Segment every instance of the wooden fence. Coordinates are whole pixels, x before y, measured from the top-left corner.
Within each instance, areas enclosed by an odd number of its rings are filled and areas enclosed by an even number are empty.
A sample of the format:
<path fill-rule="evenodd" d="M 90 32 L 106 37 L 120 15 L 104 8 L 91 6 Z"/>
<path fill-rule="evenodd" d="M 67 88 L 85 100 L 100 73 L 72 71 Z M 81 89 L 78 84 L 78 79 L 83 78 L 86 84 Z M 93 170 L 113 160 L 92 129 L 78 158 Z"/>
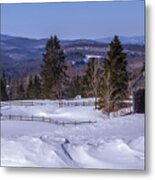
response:
<path fill-rule="evenodd" d="M 1 102 L 1 107 L 6 106 L 14 106 L 12 105 L 17 106 L 38 106 L 36 105 L 43 106 L 49 104 L 49 105 L 54 103 L 56 104 L 60 106 L 58 107 L 64 107 L 69 106 L 67 107 L 78 106 L 94 106 L 95 104 L 95 102 L 93 101 L 78 101 L 80 102 L 76 101 L 56 101 L 54 102 L 54 101 L 50 103 L 51 102 L 44 102 L 28 101 L 3 101 L 5 102 Z"/>
<path fill-rule="evenodd" d="M 95 104 L 95 102 L 93 101 L 78 101 L 80 102 L 76 101 L 71 102 L 73 101 L 62 101 L 60 102 L 59 103 L 59 107 L 72 106 L 94 106 Z"/>
<path fill-rule="evenodd" d="M 6 120 L 21 121 L 28 121 L 43 122 L 59 125 L 76 125 L 74 126 L 78 125 L 87 124 L 93 124 L 97 122 L 95 121 L 90 121 L 92 120 L 86 121 L 70 121 L 54 120 L 53 118 L 47 117 L 33 116 L 29 116 L 13 115 L 2 115 L 1 118 L 1 120 Z"/>
<path fill-rule="evenodd" d="M 41 102 L 29 101 L 3 101 L 5 102 L 1 102 L 1 106 L 14 106 L 12 105 L 19 106 L 32 106 L 38 105 L 42 106 L 47 104 L 45 102 Z"/>

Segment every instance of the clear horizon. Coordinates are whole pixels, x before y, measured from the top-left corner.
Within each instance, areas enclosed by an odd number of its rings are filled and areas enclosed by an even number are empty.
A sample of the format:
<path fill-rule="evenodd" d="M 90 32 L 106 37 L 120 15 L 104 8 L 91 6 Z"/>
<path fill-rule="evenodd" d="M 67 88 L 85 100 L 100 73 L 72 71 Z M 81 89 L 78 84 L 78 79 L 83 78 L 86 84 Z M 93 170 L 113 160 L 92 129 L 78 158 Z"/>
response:
<path fill-rule="evenodd" d="M 33 39 L 38 40 L 45 39 L 49 39 L 50 36 L 46 37 L 42 37 L 38 38 L 33 37 L 19 36 L 18 35 L 16 36 L 17 35 L 4 34 L 1 33 L 1 35 L 15 37 L 16 38 L 20 38 Z M 112 38 L 115 36 L 111 36 L 107 37 L 94 38 L 90 39 L 92 38 L 79 38 L 65 39 L 59 39 L 61 40 L 65 40 L 63 41 L 67 40 L 69 41 L 72 40 L 99 40 L 105 38 L 105 39 L 108 38 Z M 126 36 L 118 35 L 118 37 L 124 37 L 129 38 L 132 37 L 130 38 L 135 37 L 144 37 L 144 35 L 130 36 Z"/>
<path fill-rule="evenodd" d="M 47 38 L 55 33 L 60 39 L 68 40 L 77 39 L 98 39 L 102 38 L 111 37 L 115 35 L 122 36 L 144 36 L 144 1 L 131 1 L 119 2 L 113 1 L 115 2 L 89 2 L 57 3 L 41 3 L 1 4 L 1 33 L 4 34 L 19 37 L 33 38 L 38 39 Z"/>

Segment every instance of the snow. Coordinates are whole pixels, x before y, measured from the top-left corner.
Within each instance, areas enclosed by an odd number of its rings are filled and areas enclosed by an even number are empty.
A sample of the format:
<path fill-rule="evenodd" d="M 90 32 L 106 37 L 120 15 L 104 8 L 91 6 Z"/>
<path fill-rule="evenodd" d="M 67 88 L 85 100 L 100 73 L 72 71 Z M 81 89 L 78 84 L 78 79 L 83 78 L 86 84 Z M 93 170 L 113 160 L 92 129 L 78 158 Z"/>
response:
<path fill-rule="evenodd" d="M 134 140 L 130 143 L 130 147 L 136 150 L 144 152 L 144 136 L 142 136 Z"/>
<path fill-rule="evenodd" d="M 52 118 L 56 120 L 71 121 L 78 121 L 95 120 L 100 118 L 102 120 L 104 116 L 101 112 L 97 111 L 93 111 L 91 106 L 89 107 L 85 107 L 84 105 L 81 109 L 81 106 L 65 107 L 61 108 L 60 109 L 57 101 L 44 101 L 45 105 L 27 106 L 20 106 L 17 104 L 10 106 L 6 106 L 2 107 L 2 114 L 5 115 L 13 115 L 32 116 L 48 117 Z M 83 101 L 83 100 L 78 99 L 78 100 L 75 101 L 78 102 Z M 92 99 L 88 99 L 90 100 L 84 101 L 86 102 L 92 101 Z M 68 102 L 76 102 L 74 101 L 76 100 L 71 100 Z M 63 101 L 66 102 L 68 101 Z"/>
<path fill-rule="evenodd" d="M 144 145 L 144 114 L 137 114 L 108 119 L 101 112 L 94 109 L 94 107 L 86 107 L 81 106 L 75 107 L 65 107 L 59 108 L 56 102 L 46 101 L 48 103 L 44 106 L 14 106 L 16 105 L 2 107 L 2 114 L 9 115 L 7 114 L 33 115 L 51 117 L 58 119 L 56 120 L 62 119 L 65 121 L 73 121 L 94 120 L 98 122 L 94 124 L 72 125 L 67 125 L 63 126 L 59 125 L 41 122 L 13 121 L 6 120 L 1 122 L 1 165 L 4 166 L 42 167 L 73 168 L 92 168 L 115 169 L 133 169 L 144 170 L 144 158 L 145 154 Z"/>
<path fill-rule="evenodd" d="M 100 55 L 92 55 L 86 54 L 85 57 L 84 62 L 87 63 L 89 63 L 87 62 L 91 59 L 89 58 L 95 58 L 100 59 L 104 57 Z"/>

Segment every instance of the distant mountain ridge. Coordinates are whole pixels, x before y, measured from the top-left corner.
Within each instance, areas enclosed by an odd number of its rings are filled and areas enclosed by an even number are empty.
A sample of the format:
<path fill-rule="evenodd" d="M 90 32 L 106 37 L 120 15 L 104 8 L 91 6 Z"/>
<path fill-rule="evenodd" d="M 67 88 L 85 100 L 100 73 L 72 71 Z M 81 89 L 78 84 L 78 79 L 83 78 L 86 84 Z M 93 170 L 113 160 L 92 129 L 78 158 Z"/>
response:
<path fill-rule="evenodd" d="M 59 41 L 63 44 L 74 43 L 92 43 L 92 44 L 96 42 L 101 43 L 110 43 L 112 41 L 113 37 L 103 37 L 105 38 L 91 39 L 83 39 L 63 40 L 63 39 Z M 119 36 L 119 38 L 123 45 L 124 44 L 131 44 L 144 45 L 145 41 L 145 40 L 144 36 Z M 42 38 L 38 39 L 32 38 L 23 37 L 13 36 L 1 34 L 1 41 L 5 41 L 13 39 L 32 40 L 30 41 L 44 42 L 48 40 L 48 38 Z"/>
<path fill-rule="evenodd" d="M 144 36 L 130 36 L 132 37 L 128 36 L 130 37 L 126 36 L 119 36 L 119 38 L 123 45 L 124 44 L 131 44 L 144 45 L 145 41 Z M 112 41 L 113 37 L 106 37 L 104 38 L 96 39 L 97 42 L 106 43 L 110 43 Z"/>
<path fill-rule="evenodd" d="M 0 43 L 1 47 L 0 62 L 0 72 L 5 71 L 8 76 L 13 77 L 17 77 L 23 75 L 23 76 L 32 73 L 39 72 L 42 62 L 42 56 L 48 39 L 44 38 L 45 39 L 34 39 L 23 37 L 17 37 L 6 35 L 1 34 L 1 39 Z M 90 57 L 100 57 L 104 58 L 106 54 L 109 42 L 113 39 L 111 38 L 104 38 L 102 39 L 94 40 L 86 39 L 64 40 L 60 40 L 60 43 L 65 55 L 65 59 L 67 63 L 69 63 L 72 67 L 78 69 L 85 67 Z M 127 54 L 128 61 L 133 58 L 144 59 L 144 44 L 142 44 L 143 37 L 135 37 L 131 38 L 124 38 L 123 42 L 125 42 L 128 44 L 123 44 L 124 50 Z M 122 37 L 119 38 L 122 39 Z"/>

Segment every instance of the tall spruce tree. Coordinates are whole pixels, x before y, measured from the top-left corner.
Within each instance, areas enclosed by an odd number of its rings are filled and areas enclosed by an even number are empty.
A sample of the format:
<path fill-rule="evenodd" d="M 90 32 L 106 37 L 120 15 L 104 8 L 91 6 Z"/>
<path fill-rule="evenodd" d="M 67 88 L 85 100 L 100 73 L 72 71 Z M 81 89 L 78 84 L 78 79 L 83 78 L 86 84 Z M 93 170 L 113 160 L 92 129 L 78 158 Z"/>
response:
<path fill-rule="evenodd" d="M 91 58 L 88 63 L 86 71 L 83 77 L 83 95 L 87 97 L 94 97 L 95 99 L 95 108 L 97 108 L 97 104 L 98 88 L 99 82 L 100 76 L 99 78 L 101 69 L 100 68 L 100 64 L 99 60 L 95 58 Z"/>
<path fill-rule="evenodd" d="M 128 73 L 126 68 L 127 66 L 126 55 L 123 51 L 123 48 L 120 41 L 119 40 L 118 36 L 115 36 L 112 42 L 110 43 L 109 50 L 105 59 L 103 63 L 103 70 L 100 82 L 99 91 L 99 97 L 98 108 L 103 110 L 107 112 L 107 113 L 109 117 L 110 112 L 115 110 L 121 108 L 121 104 L 122 100 L 126 97 L 128 90 Z"/>
<path fill-rule="evenodd" d="M 43 62 L 41 74 L 42 82 L 42 97 L 46 99 L 52 98 L 56 99 L 55 98 L 61 99 L 62 97 L 62 92 L 64 87 L 63 85 L 64 79 L 65 79 L 67 75 L 66 73 L 67 67 L 65 64 L 65 57 L 63 52 L 60 46 L 57 36 L 52 37 L 51 35 L 51 37 L 47 42 L 44 54 L 43 55 Z"/>

